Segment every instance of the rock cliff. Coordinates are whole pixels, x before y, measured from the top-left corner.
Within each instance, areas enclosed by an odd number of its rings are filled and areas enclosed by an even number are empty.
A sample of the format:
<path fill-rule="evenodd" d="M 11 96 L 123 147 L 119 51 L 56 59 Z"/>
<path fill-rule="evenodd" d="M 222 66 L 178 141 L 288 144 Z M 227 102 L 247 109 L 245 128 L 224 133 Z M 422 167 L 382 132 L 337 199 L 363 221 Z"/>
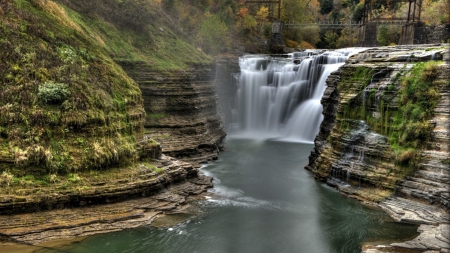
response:
<path fill-rule="evenodd" d="M 33 212 L 55 208 L 72 207 L 113 202 L 157 192 L 171 185 L 197 176 L 197 169 L 184 165 L 166 167 L 157 164 L 160 158 L 159 145 L 149 137 L 156 137 L 162 144 L 162 152 L 194 162 L 210 161 L 216 158 L 224 135 L 217 113 L 211 58 L 192 46 L 164 12 L 160 3 L 153 1 L 113 1 L 99 2 L 71 0 L 32 0 L 18 1 L 0 1 L 0 154 L 0 214 L 19 212 Z"/>
<path fill-rule="evenodd" d="M 202 64 L 192 65 L 187 69 L 172 71 L 155 71 L 148 65 L 140 63 L 133 65 L 122 65 L 128 74 L 138 83 L 141 90 L 147 115 L 144 123 L 146 135 L 154 139 L 161 144 L 163 153 L 192 163 L 204 163 L 217 159 L 218 153 L 222 148 L 222 142 L 225 136 L 225 132 L 217 112 L 217 94 L 213 84 L 214 70 L 210 64 Z"/>
<path fill-rule="evenodd" d="M 415 45 L 369 49 L 348 59 L 347 63 L 337 71 L 331 74 L 327 81 L 328 86 L 322 99 L 324 118 L 306 169 L 312 171 L 316 178 L 336 187 L 345 195 L 366 201 L 376 202 L 398 221 L 422 224 L 448 224 L 450 220 L 448 212 L 450 208 L 449 198 L 450 182 L 449 146 L 450 134 L 450 59 L 448 46 L 438 45 L 419 46 Z M 444 250 L 449 248 L 448 234 L 442 242 Z M 413 88 L 426 83 L 425 87 L 421 90 Z M 421 250 L 434 247 L 429 245 L 422 245 Z M 421 118 L 417 115 L 429 115 Z M 426 104 L 424 108 L 419 107 Z"/>

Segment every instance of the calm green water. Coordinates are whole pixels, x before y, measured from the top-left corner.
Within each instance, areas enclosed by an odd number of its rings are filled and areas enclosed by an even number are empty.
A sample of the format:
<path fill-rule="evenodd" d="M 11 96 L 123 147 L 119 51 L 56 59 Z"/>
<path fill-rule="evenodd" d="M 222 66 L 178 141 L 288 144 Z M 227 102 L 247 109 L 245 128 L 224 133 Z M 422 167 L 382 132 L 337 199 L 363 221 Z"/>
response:
<path fill-rule="evenodd" d="M 361 252 L 361 243 L 368 241 L 389 241 L 405 239 L 416 235 L 416 226 L 395 223 L 381 210 L 367 207 L 354 200 L 342 196 L 336 190 L 314 180 L 311 174 L 303 169 L 312 148 L 312 144 L 286 143 L 280 142 L 230 139 L 227 142 L 227 151 L 222 153 L 218 161 L 204 168 L 204 172 L 216 178 L 214 192 L 217 196 L 199 203 L 202 214 L 190 217 L 180 224 L 170 227 L 148 227 L 89 237 L 81 242 L 57 249 L 42 249 L 37 253 L 62 252 L 93 252 L 98 253 L 147 252 L 170 253 L 174 252 L 225 253 L 330 253 L 335 252 L 344 253 Z"/>

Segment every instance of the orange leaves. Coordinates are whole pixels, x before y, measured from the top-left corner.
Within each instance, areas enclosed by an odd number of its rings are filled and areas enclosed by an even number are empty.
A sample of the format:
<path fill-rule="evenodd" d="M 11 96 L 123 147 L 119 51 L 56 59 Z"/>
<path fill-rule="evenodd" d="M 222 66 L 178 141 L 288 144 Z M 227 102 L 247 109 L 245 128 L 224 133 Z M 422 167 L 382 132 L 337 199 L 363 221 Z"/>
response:
<path fill-rule="evenodd" d="M 245 18 L 248 13 L 249 9 L 246 7 L 242 7 L 244 8 L 240 8 L 238 13 L 236 14 L 239 16 L 243 18 Z"/>

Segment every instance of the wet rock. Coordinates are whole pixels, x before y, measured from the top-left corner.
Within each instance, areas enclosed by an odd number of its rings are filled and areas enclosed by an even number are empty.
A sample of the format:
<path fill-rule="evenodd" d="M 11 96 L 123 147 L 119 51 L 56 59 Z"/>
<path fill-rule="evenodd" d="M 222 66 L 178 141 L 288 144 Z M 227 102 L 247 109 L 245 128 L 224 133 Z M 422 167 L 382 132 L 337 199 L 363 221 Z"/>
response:
<path fill-rule="evenodd" d="M 448 251 L 447 245 L 434 239 L 440 237 L 438 232 L 430 232 L 434 237 L 425 231 L 435 231 L 440 225 L 445 230 L 450 222 L 448 214 L 450 207 L 450 165 L 448 161 L 450 154 L 450 88 L 448 84 L 450 77 L 450 66 L 447 60 L 450 49 L 443 45 L 410 45 L 369 49 L 348 59 L 348 63 L 335 72 L 330 74 L 322 100 L 324 118 L 306 169 L 312 171 L 316 179 L 324 181 L 337 188 L 344 194 L 365 201 L 380 201 L 395 193 L 394 197 L 381 201 L 379 205 L 398 221 L 419 224 L 427 224 L 434 227 L 422 227 L 422 236 L 417 237 L 428 242 L 413 241 L 403 244 L 384 246 L 367 246 L 367 252 L 417 252 L 432 251 L 443 252 Z M 439 65 L 439 76 L 438 76 L 440 99 L 434 110 L 434 116 L 431 121 L 433 128 L 432 136 L 420 153 L 421 159 L 415 171 L 407 172 L 395 163 L 395 155 L 389 145 L 386 128 L 371 129 L 368 123 L 360 119 L 367 119 L 366 114 L 377 120 L 383 119 L 386 124 L 394 120 L 385 116 L 385 105 L 389 104 L 391 110 L 395 110 L 398 102 L 396 83 L 397 77 L 401 71 L 408 71 L 415 63 L 443 59 L 444 63 Z M 371 69 L 373 74 L 367 82 L 353 76 L 360 69 Z M 352 108 L 364 108 L 356 112 Z"/>
<path fill-rule="evenodd" d="M 0 215 L 0 233 L 2 241 L 11 241 L 29 244 L 38 244 L 47 241 L 80 236 L 86 236 L 101 233 L 111 232 L 148 225 L 156 218 L 164 214 L 177 213 L 181 213 L 187 209 L 188 201 L 188 197 L 192 194 L 200 194 L 213 185 L 197 185 L 189 182 L 185 182 L 168 188 L 162 192 L 149 197 L 127 200 L 116 203 L 76 208 L 47 211 L 26 214 L 4 215 Z"/>
<path fill-rule="evenodd" d="M 417 231 L 422 233 L 419 236 L 413 240 L 402 243 L 394 243 L 390 245 L 392 246 L 402 248 L 425 250 L 441 252 L 450 251 L 450 242 L 449 238 L 450 224 L 441 224 L 439 225 L 420 225 Z"/>
<path fill-rule="evenodd" d="M 157 173 L 142 165 L 135 170 L 140 173 L 126 179 L 120 179 L 108 181 L 96 182 L 92 184 L 86 185 L 86 189 L 83 190 L 76 188 L 65 191 L 55 191 L 53 186 L 39 188 L 41 194 L 33 193 L 29 193 L 28 196 L 5 196 L 0 199 L 0 215 L 5 214 L 24 213 L 37 212 L 54 209 L 70 208 L 100 204 L 114 203 L 135 198 L 151 196 L 163 191 L 167 188 L 180 183 L 187 189 L 184 195 L 199 194 L 207 188 L 212 187 L 211 178 L 204 176 L 198 174 L 198 170 L 188 163 L 174 159 L 168 156 L 162 156 L 154 162 L 161 165 L 160 169 L 165 173 Z M 186 180 L 192 180 L 192 183 L 186 184 Z M 193 190 L 191 185 L 195 185 L 195 190 Z"/>

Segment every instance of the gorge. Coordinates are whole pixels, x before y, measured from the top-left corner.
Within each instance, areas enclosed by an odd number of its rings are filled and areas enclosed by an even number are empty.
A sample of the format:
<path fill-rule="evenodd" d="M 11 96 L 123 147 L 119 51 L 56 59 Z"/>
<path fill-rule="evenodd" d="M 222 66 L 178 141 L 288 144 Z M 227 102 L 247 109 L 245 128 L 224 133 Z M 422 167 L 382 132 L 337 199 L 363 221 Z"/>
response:
<path fill-rule="evenodd" d="M 311 52 L 304 56 L 306 64 L 320 58 L 321 63 L 307 67 L 308 73 L 315 73 L 317 84 L 301 79 L 309 75 L 300 71 L 303 62 L 298 58 L 273 58 L 266 56 L 248 56 L 241 58 L 242 71 L 240 76 L 230 74 L 228 78 L 237 80 L 241 83 L 227 83 L 224 89 L 218 88 L 218 93 L 229 92 L 230 84 L 238 95 L 222 101 L 221 109 L 231 105 L 229 115 L 229 136 L 225 142 L 227 149 L 216 162 L 200 170 L 208 176 L 215 178 L 214 188 L 196 204 L 187 209 L 175 209 L 177 199 L 183 188 L 171 187 L 172 195 L 156 196 L 147 204 L 141 204 L 129 214 L 125 212 L 121 218 L 104 216 L 107 226 L 90 222 L 84 229 L 71 231 L 79 235 L 119 230 L 143 225 L 152 220 L 154 228 L 145 226 L 135 230 L 127 230 L 91 237 L 78 243 L 56 247 L 33 247 L 38 252 L 79 252 L 86 248 L 94 249 L 98 252 L 134 252 L 143 249 L 150 249 L 166 252 L 189 250 L 193 251 L 238 252 L 288 252 L 297 251 L 320 252 L 361 252 L 361 246 L 367 252 L 383 252 L 409 249 L 412 253 L 438 249 L 443 253 L 448 247 L 446 229 L 448 211 L 441 205 L 432 206 L 413 197 L 401 195 L 379 202 L 379 206 L 387 210 L 391 218 L 380 210 L 365 206 L 351 199 L 339 196 L 339 192 L 362 201 L 375 203 L 398 188 L 379 187 L 376 183 L 388 183 L 387 179 L 379 179 L 382 174 L 375 176 L 366 172 L 368 178 L 359 178 L 357 174 L 366 169 L 356 166 L 381 167 L 372 165 L 380 161 L 369 148 L 373 145 L 388 145 L 380 135 L 368 132 L 369 126 L 355 118 L 356 131 L 348 127 L 332 127 L 350 132 L 350 137 L 333 137 L 320 141 L 327 125 L 331 124 L 327 117 L 340 114 L 328 113 L 330 109 L 337 110 L 337 102 L 328 104 L 324 103 L 337 88 L 332 83 L 344 79 L 341 72 L 358 64 L 368 64 L 375 54 L 366 51 L 349 58 L 346 65 L 327 60 L 346 56 L 341 52 L 322 55 Z M 291 116 L 277 118 L 277 126 L 270 128 L 262 128 L 256 137 L 245 134 L 249 126 L 245 124 L 246 117 L 234 117 L 245 121 L 233 120 L 233 111 L 238 114 L 243 85 L 256 86 L 262 90 L 253 92 L 262 96 L 256 100 L 253 114 L 257 113 L 261 106 L 291 106 Z M 294 113 L 298 107 L 316 98 L 314 88 L 326 93 L 322 99 L 324 106 L 324 119 L 308 164 L 307 157 L 312 147 L 312 138 L 286 142 L 283 134 L 289 118 L 298 116 L 305 121 L 310 118 Z M 325 151 L 329 140 L 354 140 L 346 145 L 346 150 L 352 149 L 348 146 L 360 140 L 373 141 L 353 148 L 352 156 L 345 152 L 336 158 L 332 155 L 323 155 L 329 152 L 338 155 L 340 150 Z M 275 94 L 271 96 L 264 91 L 289 88 L 290 84 L 303 86 L 302 96 L 293 96 L 280 103 Z M 433 50 L 423 51 L 424 60 L 431 59 L 430 55 L 443 58 L 448 50 L 436 45 Z M 337 188 L 338 192 L 316 181 L 302 166 L 309 167 L 315 177 L 324 180 Z M 395 59 L 408 59 L 403 55 L 407 49 L 390 48 L 391 55 L 402 54 Z M 393 222 L 392 218 L 402 222 L 418 224 L 425 223 L 419 229 L 424 232 L 417 238 L 417 226 Z M 32 234 L 48 238 L 49 228 L 42 228 L 42 233 L 35 229 Z M 367 84 L 374 85 L 374 74 L 369 74 L 370 82 L 357 80 L 355 85 Z M 329 168 L 326 162 L 321 162 L 322 167 L 313 164 L 322 159 L 336 159 Z M 266 85 L 259 82 L 247 82 L 247 77 L 257 75 Z M 445 167 L 439 166 L 440 180 L 447 180 Z M 335 70 L 328 78 L 320 78 L 320 74 L 326 73 L 330 66 Z M 69 227 L 61 227 L 53 234 L 70 233 Z M 339 171 L 335 166 L 342 167 L 348 163 L 352 171 Z M 12 236 L 20 240 L 19 230 L 9 230 Z M 272 78 L 284 72 L 291 79 Z M 346 94 L 362 94 L 366 89 L 360 89 Z M 156 213 L 174 213 L 159 219 Z M 439 191 L 445 204 L 446 189 Z M 380 247 L 375 245 L 379 242 L 392 245 Z M 402 176 L 391 171 L 387 176 Z M 205 189 L 190 191 L 196 195 Z M 159 206 L 159 210 L 149 209 L 152 205 Z M 408 185 L 408 179 L 397 185 Z M 445 114 L 440 117 L 445 127 Z M 376 58 L 374 65 L 379 64 L 381 58 Z M 24 240 L 31 235 L 22 234 Z M 328 172 L 319 171 L 323 166 Z M 363 145 L 364 153 L 358 150 Z M 383 150 L 376 146 L 373 150 Z M 383 82 L 389 79 L 379 78 Z M 360 107 L 354 106 L 360 113 Z M 417 50 L 414 56 L 419 57 Z M 79 223 L 76 227 L 84 227 Z M 260 101 L 261 97 L 268 100 Z M 335 130 L 328 132 L 334 134 Z"/>
<path fill-rule="evenodd" d="M 224 55 L 216 61 L 185 41 L 183 34 L 168 17 L 160 17 L 160 5 L 152 0 L 146 8 L 117 1 L 107 5 L 71 0 L 49 1 L 32 0 L 28 1 L 0 2 L 1 33 L 0 168 L 0 251 L 24 250 L 42 252 L 82 252 L 90 248 L 98 252 L 180 251 L 221 252 L 449 252 L 449 233 L 449 49 L 447 44 L 423 45 L 338 50 L 334 51 L 310 50 L 283 55 Z M 52 241 L 76 236 L 78 243 L 55 246 Z M 140 12 L 142 19 L 129 19 L 132 12 Z"/>

